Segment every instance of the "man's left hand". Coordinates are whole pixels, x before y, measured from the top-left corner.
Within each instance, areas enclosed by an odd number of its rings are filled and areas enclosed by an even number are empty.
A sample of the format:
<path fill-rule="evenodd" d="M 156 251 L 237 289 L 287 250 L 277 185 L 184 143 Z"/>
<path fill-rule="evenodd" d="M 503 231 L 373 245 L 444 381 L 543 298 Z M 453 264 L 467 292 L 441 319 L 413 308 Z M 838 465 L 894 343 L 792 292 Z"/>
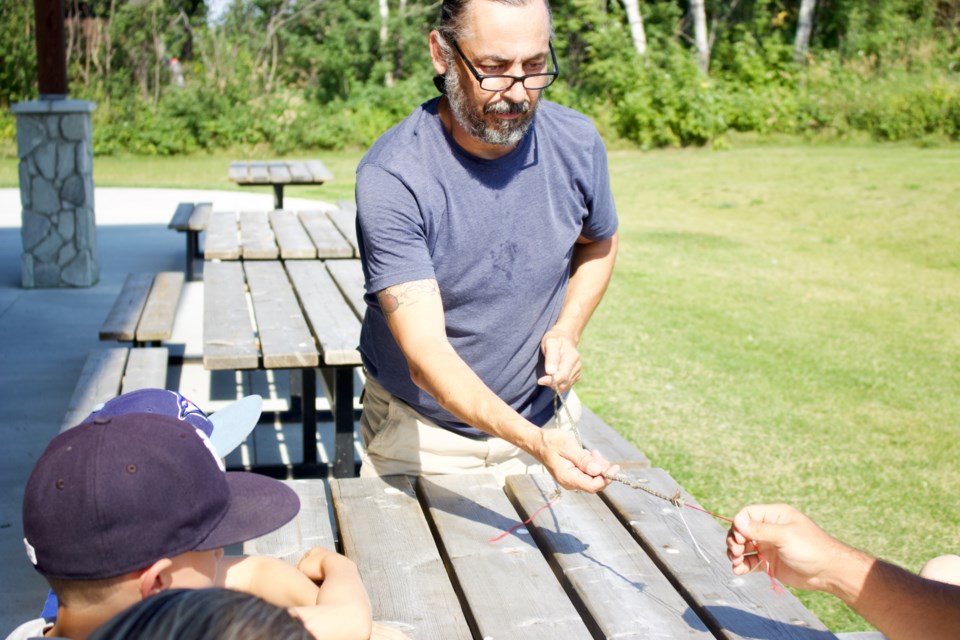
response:
<path fill-rule="evenodd" d="M 546 333 L 541 341 L 541 350 L 544 356 L 544 367 L 545 375 L 538 379 L 538 384 L 556 389 L 561 393 L 565 393 L 579 380 L 581 373 L 581 361 L 577 343 L 572 336 L 556 329 L 552 329 Z"/>

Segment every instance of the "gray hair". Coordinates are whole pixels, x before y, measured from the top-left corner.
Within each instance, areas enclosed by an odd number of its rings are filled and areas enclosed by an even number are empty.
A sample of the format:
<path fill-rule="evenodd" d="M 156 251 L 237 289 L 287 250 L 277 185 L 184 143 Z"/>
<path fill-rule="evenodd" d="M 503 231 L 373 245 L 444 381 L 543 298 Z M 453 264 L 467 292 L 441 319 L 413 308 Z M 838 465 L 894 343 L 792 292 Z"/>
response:
<path fill-rule="evenodd" d="M 467 10 L 472 3 L 480 0 L 443 0 L 442 2 L 437 30 L 442 37 L 438 40 L 441 47 L 447 55 L 452 55 L 452 50 L 449 44 L 450 39 L 459 41 L 467 34 L 466 19 Z M 481 0 L 498 3 L 504 5 L 518 7 L 525 6 L 538 0 Z M 549 0 L 542 0 L 547 9 L 552 28 L 552 14 Z"/>

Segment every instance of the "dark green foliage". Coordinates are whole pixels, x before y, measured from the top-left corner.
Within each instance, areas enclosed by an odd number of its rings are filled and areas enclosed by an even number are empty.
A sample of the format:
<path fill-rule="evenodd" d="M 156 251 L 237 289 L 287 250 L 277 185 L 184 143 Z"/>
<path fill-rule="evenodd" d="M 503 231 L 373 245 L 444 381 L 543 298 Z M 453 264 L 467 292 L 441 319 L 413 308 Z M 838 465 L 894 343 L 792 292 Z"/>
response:
<path fill-rule="evenodd" d="M 562 71 L 560 81 L 548 90 L 547 97 L 589 114 L 610 142 L 618 139 L 644 147 L 699 145 L 721 142 L 728 131 L 846 136 L 860 131 L 882 140 L 960 138 L 960 0 L 818 0 L 807 64 L 794 62 L 794 44 L 800 0 L 706 0 L 712 46 L 709 75 L 699 72 L 693 48 L 692 24 L 686 0 L 648 0 L 640 5 L 648 46 L 645 57 L 635 53 L 623 5 L 615 0 L 553 0 L 555 40 Z M 313 148 L 365 147 L 422 101 L 436 94 L 426 38 L 439 10 L 434 0 L 406 0 L 389 0 L 389 20 L 383 25 L 375 0 L 234 0 L 218 24 L 207 23 L 204 0 L 89 0 L 75 26 L 69 58 L 71 96 L 95 101 L 95 150 L 99 155 L 124 151 L 165 155 L 246 145 L 284 153 Z M 31 0 L 5 0 L 0 5 L 0 107 L 34 96 L 36 63 Z M 168 64 L 173 55 L 181 59 L 185 83 L 177 88 Z M 13 119 L 5 111 L 0 117 L 0 139 L 14 139 Z"/>

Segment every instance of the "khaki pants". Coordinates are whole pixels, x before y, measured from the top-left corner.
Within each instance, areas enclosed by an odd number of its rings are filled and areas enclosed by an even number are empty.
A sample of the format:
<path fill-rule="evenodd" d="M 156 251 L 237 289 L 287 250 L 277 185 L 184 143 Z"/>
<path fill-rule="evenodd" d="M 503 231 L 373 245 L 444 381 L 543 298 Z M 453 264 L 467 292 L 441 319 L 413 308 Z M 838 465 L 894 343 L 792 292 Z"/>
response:
<path fill-rule="evenodd" d="M 492 473 L 502 485 L 506 476 L 517 474 L 542 474 L 548 472 L 535 458 L 503 439 L 493 437 L 483 440 L 469 438 L 438 426 L 418 413 L 384 389 L 376 380 L 367 376 L 363 394 L 363 409 L 360 422 L 363 443 L 361 477 L 371 477 L 391 475 L 434 475 L 476 473 Z M 571 390 L 568 394 L 566 404 L 574 421 L 579 421 L 582 407 L 575 393 Z M 571 430 L 566 410 L 560 408 L 560 429 Z M 555 417 L 542 428 L 558 428 Z"/>

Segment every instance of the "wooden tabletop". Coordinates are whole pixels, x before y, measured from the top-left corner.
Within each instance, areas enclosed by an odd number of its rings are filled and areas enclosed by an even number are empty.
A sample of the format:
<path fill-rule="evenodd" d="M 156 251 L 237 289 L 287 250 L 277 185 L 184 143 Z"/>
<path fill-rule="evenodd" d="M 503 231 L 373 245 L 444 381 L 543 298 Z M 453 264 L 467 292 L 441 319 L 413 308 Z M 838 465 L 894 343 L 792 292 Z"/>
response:
<path fill-rule="evenodd" d="M 245 553 L 278 556 L 294 564 L 309 546 L 336 547 L 357 563 L 373 605 L 374 619 L 401 629 L 414 639 L 491 638 L 557 639 L 562 638 L 833 639 L 834 635 L 787 591 L 775 590 L 764 573 L 735 577 L 725 556 L 724 528 L 709 515 L 673 504 L 618 483 L 597 496 L 564 490 L 558 502 L 538 513 L 532 523 L 494 542 L 493 538 L 530 517 L 548 502 L 557 488 L 548 476 L 512 476 L 504 489 L 489 475 L 290 481 L 303 500 L 301 514 L 282 529 L 245 545 Z M 672 495 L 679 486 L 663 469 L 647 469 L 635 472 L 653 489 Z M 682 491 L 683 498 L 695 505 L 694 499 Z"/>
<path fill-rule="evenodd" d="M 231 162 L 228 171 L 228 179 L 241 185 L 304 184 L 322 184 L 332 179 L 332 174 L 320 160 L 278 160 L 276 161 L 237 161 Z"/>
<path fill-rule="evenodd" d="M 316 371 L 320 372 L 328 389 L 335 430 L 333 474 L 342 478 L 354 475 L 354 369 L 362 364 L 358 349 L 362 315 L 365 310 L 363 295 L 364 280 L 359 259 L 340 260 L 257 260 L 209 261 L 204 264 L 203 364 L 208 370 L 295 369 L 301 372 L 300 409 L 303 431 L 303 465 L 310 466 L 317 464 Z"/>
<path fill-rule="evenodd" d="M 353 258 L 359 257 L 355 225 L 356 213 L 348 209 L 289 211 L 282 210 L 249 212 L 215 211 L 210 214 L 207 223 L 204 257 L 208 260 L 249 260 Z"/>

